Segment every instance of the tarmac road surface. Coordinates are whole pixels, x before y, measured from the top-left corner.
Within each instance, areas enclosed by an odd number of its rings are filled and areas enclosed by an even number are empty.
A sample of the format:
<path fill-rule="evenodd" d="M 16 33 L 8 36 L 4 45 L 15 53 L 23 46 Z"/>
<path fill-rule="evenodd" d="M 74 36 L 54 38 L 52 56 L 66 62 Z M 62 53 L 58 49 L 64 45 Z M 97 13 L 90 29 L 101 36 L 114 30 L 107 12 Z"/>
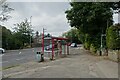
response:
<path fill-rule="evenodd" d="M 2 67 L 4 68 L 5 67 L 13 66 L 23 64 L 21 63 L 25 63 L 31 61 L 35 61 L 36 60 L 35 56 L 36 58 L 36 53 L 37 51 L 41 51 L 41 50 L 40 46 L 39 48 L 31 48 L 27 49 L 15 50 L 10 50 L 5 52 L 7 53 L 1 54 L 2 58 L 2 61 L 0 63 L 2 63 Z"/>

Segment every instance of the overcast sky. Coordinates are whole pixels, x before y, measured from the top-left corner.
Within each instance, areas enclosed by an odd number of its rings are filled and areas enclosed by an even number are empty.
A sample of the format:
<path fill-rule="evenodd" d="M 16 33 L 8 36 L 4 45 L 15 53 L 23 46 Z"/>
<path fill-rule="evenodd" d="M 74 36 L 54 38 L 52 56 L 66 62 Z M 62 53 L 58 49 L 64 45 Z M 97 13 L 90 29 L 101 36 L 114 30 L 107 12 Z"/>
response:
<path fill-rule="evenodd" d="M 70 27 L 68 23 L 67 24 L 67 20 L 64 12 L 66 12 L 64 11 L 70 8 L 69 2 L 14 2 L 15 1 L 13 0 L 13 2 L 10 2 L 9 1 L 9 6 L 15 9 L 10 15 L 13 17 L 3 24 L 7 26 L 7 28 L 12 30 L 13 26 L 14 28 L 13 24 L 18 23 L 19 23 L 25 19 L 26 18 L 28 18 L 30 20 L 31 15 L 32 16 L 31 20 L 34 31 L 37 31 L 42 32 L 42 30 L 43 26 L 46 30 L 47 28 L 46 33 L 49 33 L 55 36 L 59 36 L 63 33 L 71 29 L 70 28 Z M 116 24 L 118 21 L 118 16 L 117 14 L 113 16 L 113 18 Z"/>

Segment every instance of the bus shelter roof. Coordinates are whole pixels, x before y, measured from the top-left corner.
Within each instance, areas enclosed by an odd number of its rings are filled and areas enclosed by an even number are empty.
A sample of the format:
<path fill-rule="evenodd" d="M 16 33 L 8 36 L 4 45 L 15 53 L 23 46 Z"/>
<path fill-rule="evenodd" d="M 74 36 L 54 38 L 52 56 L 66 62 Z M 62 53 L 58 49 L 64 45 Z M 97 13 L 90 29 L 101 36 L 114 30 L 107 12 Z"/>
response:
<path fill-rule="evenodd" d="M 43 38 L 46 40 L 50 40 L 54 39 L 59 40 L 69 40 L 67 38 L 59 37 L 55 37 L 51 36 L 53 37 L 47 37 Z"/>

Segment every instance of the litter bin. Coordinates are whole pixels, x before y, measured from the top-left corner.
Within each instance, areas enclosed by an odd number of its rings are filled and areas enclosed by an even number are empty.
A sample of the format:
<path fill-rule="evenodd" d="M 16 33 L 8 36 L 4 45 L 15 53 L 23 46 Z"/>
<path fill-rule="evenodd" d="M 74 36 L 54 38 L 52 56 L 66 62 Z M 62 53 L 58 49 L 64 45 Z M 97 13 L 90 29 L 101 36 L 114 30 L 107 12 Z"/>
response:
<path fill-rule="evenodd" d="M 42 53 L 40 52 L 36 52 L 36 58 L 38 62 L 43 62 L 44 61 L 44 57 Z"/>

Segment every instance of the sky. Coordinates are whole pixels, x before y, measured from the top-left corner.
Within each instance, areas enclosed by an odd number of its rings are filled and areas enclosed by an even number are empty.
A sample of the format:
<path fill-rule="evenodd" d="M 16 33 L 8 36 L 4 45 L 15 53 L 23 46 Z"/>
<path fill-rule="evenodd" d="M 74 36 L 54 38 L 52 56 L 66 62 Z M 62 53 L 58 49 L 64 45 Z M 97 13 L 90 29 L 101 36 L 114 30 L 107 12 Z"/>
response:
<path fill-rule="evenodd" d="M 54 1 L 56 0 L 51 0 L 54 2 L 38 2 L 35 0 L 29 0 L 29 3 L 28 1 L 27 3 L 28 0 L 25 1 L 27 2 L 24 2 L 22 1 L 24 0 L 21 0 L 21 2 L 15 2 L 15 0 L 11 0 L 9 3 L 9 0 L 8 1 L 8 3 L 10 7 L 14 8 L 14 11 L 13 11 L 9 14 L 13 17 L 11 18 L 6 22 L 2 23 L 3 24 L 6 26 L 8 27 L 6 28 L 13 30 L 11 29 L 15 26 L 12 24 L 19 23 L 25 19 L 25 18 L 29 19 L 30 22 L 30 16 L 31 18 L 32 30 L 33 28 L 34 32 L 39 31 L 41 33 L 43 28 L 47 29 L 45 31 L 46 34 L 49 33 L 53 35 L 54 36 L 61 36 L 62 34 L 63 33 L 71 29 L 71 28 L 67 22 L 68 22 L 66 18 L 65 11 L 70 8 L 69 2 L 64 2 L 64 0 L 61 1 L 63 2 L 59 2 L 61 0 L 57 0 L 59 1 L 57 2 Z M 118 23 L 118 15 L 116 14 L 114 14 L 113 17 L 114 22 L 117 23 Z"/>
<path fill-rule="evenodd" d="M 13 8 L 14 8 L 14 12 L 13 10 L 10 14 L 12 17 L 12 18 L 8 20 L 8 21 L 3 24 L 6 25 L 8 29 L 12 29 L 14 27 L 13 24 L 18 23 L 19 23 L 25 19 L 27 18 L 30 22 L 30 16 L 31 18 L 31 23 L 33 27 L 32 27 L 35 32 L 38 31 L 41 33 L 43 28 L 47 29 L 46 30 L 45 33 L 49 33 L 55 36 L 59 36 L 63 33 L 71 29 L 70 28 L 70 27 L 68 23 L 67 22 L 66 15 L 65 17 L 65 12 L 69 7 L 69 3 L 63 2 L 9 2 L 9 6 Z"/>

